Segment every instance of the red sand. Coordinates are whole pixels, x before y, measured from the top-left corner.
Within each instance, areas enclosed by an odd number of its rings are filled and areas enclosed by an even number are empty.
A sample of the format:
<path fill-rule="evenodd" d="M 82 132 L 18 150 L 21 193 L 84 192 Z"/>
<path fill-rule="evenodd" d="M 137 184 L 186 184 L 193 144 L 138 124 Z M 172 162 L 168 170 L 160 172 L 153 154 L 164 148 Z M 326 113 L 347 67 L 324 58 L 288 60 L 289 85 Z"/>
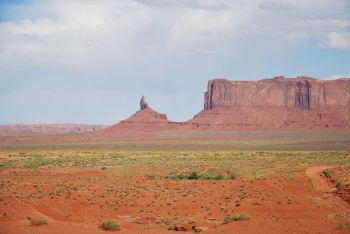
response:
<path fill-rule="evenodd" d="M 149 180 L 140 174 L 132 177 L 124 176 L 117 172 L 95 171 L 81 171 L 77 169 L 64 170 L 60 169 L 44 170 L 0 170 L 2 185 L 0 205 L 0 233 L 106 233 L 98 227 L 104 219 L 115 219 L 121 226 L 121 233 L 174 233 L 166 229 L 174 222 L 181 226 L 192 225 L 209 228 L 205 233 L 346 233 L 350 229 L 338 230 L 337 223 L 350 223 L 350 204 L 329 192 L 334 187 L 318 175 L 326 167 L 314 167 L 307 170 L 305 174 L 299 174 L 274 177 L 266 179 L 254 180 L 243 179 L 215 181 L 176 181 L 163 179 Z M 226 214 L 234 214 L 242 212 L 250 213 L 251 219 L 247 221 L 238 221 L 223 225 L 223 220 Z M 43 217 L 48 220 L 50 224 L 39 227 L 30 226 L 29 218 Z M 309 188 L 308 179 L 312 180 L 315 188 Z"/>

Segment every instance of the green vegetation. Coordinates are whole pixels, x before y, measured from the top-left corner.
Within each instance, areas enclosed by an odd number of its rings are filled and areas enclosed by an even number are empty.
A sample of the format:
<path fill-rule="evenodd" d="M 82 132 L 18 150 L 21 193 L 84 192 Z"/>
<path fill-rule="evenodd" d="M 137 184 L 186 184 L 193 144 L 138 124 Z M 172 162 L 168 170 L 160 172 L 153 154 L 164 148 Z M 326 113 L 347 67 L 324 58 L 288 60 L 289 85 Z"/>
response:
<path fill-rule="evenodd" d="M 215 151 L 350 151 L 350 132 L 342 131 L 321 131 L 263 130 L 255 131 L 251 131 L 205 132 L 195 131 L 155 133 L 153 140 L 131 141 L 125 140 L 134 137 L 125 133 L 116 133 L 112 136 L 100 137 L 85 139 L 74 136 L 62 136 L 61 138 L 57 136 L 31 136 L 33 135 L 20 136 L 20 141 L 18 140 L 19 136 L 0 136 L 0 150 L 19 150 L 23 151 L 34 150 L 60 150 L 64 149 L 68 150 L 96 150 L 103 151 L 107 150 L 114 151 Z M 45 139 L 46 144 L 36 143 L 41 138 Z"/>
<path fill-rule="evenodd" d="M 326 178 L 327 179 L 331 178 L 331 177 L 328 171 L 322 171 L 320 174 L 320 176 Z"/>
<path fill-rule="evenodd" d="M 195 227 L 193 230 L 195 233 L 204 232 L 208 230 L 208 228 L 206 227 Z"/>
<path fill-rule="evenodd" d="M 307 183 L 309 188 L 311 189 L 314 188 L 313 182 L 309 177 Z"/>
<path fill-rule="evenodd" d="M 231 179 L 235 179 L 235 176 L 232 174 L 228 176 L 225 176 L 221 173 L 209 172 L 211 173 L 197 173 L 196 171 L 192 171 L 189 175 L 185 175 L 181 174 L 175 175 L 166 176 L 165 178 L 169 179 L 190 180 L 216 180 Z"/>
<path fill-rule="evenodd" d="M 47 225 L 48 223 L 49 222 L 45 219 L 32 219 L 31 221 L 31 225 L 34 226 L 38 226 Z"/>
<path fill-rule="evenodd" d="M 146 177 L 146 178 L 150 180 L 154 180 L 156 177 L 153 175 L 148 174 L 144 176 Z"/>
<path fill-rule="evenodd" d="M 250 220 L 251 218 L 249 214 L 245 213 L 241 213 L 239 214 L 231 215 L 227 215 L 224 219 L 223 223 L 226 224 L 231 223 L 229 222 L 240 221 Z"/>
<path fill-rule="evenodd" d="M 342 187 L 342 183 L 339 181 L 337 182 L 336 183 L 336 188 L 339 189 Z"/>
<path fill-rule="evenodd" d="M 345 227 L 345 225 L 341 223 L 339 225 L 338 223 L 336 229 L 339 230 L 343 230 Z"/>
<path fill-rule="evenodd" d="M 176 217 L 171 218 L 169 217 L 158 217 L 156 221 L 156 224 L 160 225 L 162 227 L 166 227 L 170 225 L 177 224 L 179 223 L 179 219 Z"/>
<path fill-rule="evenodd" d="M 347 184 L 350 184 L 350 173 L 349 175 L 350 167 L 350 160 L 346 161 L 348 162 L 341 163 L 337 166 L 326 170 L 331 177 L 332 181 L 336 181 L 336 186 L 339 190 L 343 185 Z"/>
<path fill-rule="evenodd" d="M 229 180 L 237 178 L 245 178 L 260 179 L 275 175 L 283 174 L 287 176 L 294 173 L 304 173 L 307 168 L 314 165 L 331 165 L 338 166 L 328 172 L 333 177 L 336 172 L 338 177 L 334 179 L 343 183 L 348 183 L 347 172 L 350 166 L 350 152 L 335 152 L 253 152 L 207 151 L 129 151 L 95 150 L 91 151 L 83 150 L 65 150 L 27 151 L 24 155 L 22 151 L 10 151 L 0 151 L 0 169 L 11 168 L 31 169 L 66 168 L 75 168 L 104 171 L 102 173 L 108 173 L 112 171 L 119 171 L 125 175 L 131 176 L 136 173 L 137 169 L 142 168 L 143 176 L 150 180 L 157 178 L 184 180 Z M 322 176 L 330 176 L 327 173 Z M 311 182 L 308 186 L 312 187 Z"/>
<path fill-rule="evenodd" d="M 120 230 L 120 226 L 119 225 L 116 221 L 112 220 L 108 220 L 106 221 L 101 224 L 101 228 L 106 231 L 118 231 Z"/>
<path fill-rule="evenodd" d="M 191 173 L 187 178 L 187 179 L 192 180 L 197 180 L 198 178 L 198 176 L 197 171 L 196 173 L 195 171 Z"/>

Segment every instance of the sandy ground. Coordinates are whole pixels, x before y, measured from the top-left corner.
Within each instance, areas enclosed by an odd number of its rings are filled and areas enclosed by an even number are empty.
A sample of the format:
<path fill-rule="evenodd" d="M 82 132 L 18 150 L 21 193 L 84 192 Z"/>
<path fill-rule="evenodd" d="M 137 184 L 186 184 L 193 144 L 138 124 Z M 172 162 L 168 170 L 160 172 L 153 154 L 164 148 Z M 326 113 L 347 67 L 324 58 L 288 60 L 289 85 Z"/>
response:
<path fill-rule="evenodd" d="M 313 183 L 313 187 L 317 190 L 328 192 L 334 191 L 335 189 L 331 182 L 320 176 L 320 172 L 321 173 L 327 169 L 333 168 L 330 166 L 317 166 L 315 167 L 311 167 L 306 170 L 306 175 L 311 179 Z"/>
<path fill-rule="evenodd" d="M 38 170 L 10 169 L 0 171 L 2 187 L 0 201 L 0 233 L 107 233 L 98 227 L 105 220 L 114 218 L 121 226 L 119 233 L 174 233 L 167 228 L 176 226 L 190 226 L 203 227 L 208 230 L 203 233 L 349 233 L 350 213 L 350 204 L 333 194 L 334 185 L 319 174 L 329 166 L 309 167 L 305 172 L 289 175 L 282 175 L 259 179 L 243 179 L 214 181 L 210 180 L 200 181 L 176 181 L 165 179 L 150 180 L 140 174 L 130 177 L 123 175 L 119 172 L 94 170 L 64 169 Z M 239 221 L 223 224 L 224 216 L 243 212 L 249 214 L 252 219 L 245 221 Z M 45 218 L 50 224 L 38 227 L 30 226 L 30 219 Z"/>

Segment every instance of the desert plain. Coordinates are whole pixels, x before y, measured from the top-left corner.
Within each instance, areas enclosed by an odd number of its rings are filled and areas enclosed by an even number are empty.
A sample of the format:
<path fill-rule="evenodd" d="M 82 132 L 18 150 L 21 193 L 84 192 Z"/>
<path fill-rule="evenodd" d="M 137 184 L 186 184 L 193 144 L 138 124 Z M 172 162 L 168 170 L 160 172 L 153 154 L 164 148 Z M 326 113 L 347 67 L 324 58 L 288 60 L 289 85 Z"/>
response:
<path fill-rule="evenodd" d="M 110 229 L 118 233 L 172 233 L 176 232 L 227 233 L 350 233 L 350 132 L 341 130 L 315 131 L 280 130 L 256 131 L 247 130 L 218 132 L 182 131 L 137 133 L 124 133 L 102 136 L 96 133 L 51 135 L 39 134 L 0 136 L 0 233 L 104 233 Z"/>

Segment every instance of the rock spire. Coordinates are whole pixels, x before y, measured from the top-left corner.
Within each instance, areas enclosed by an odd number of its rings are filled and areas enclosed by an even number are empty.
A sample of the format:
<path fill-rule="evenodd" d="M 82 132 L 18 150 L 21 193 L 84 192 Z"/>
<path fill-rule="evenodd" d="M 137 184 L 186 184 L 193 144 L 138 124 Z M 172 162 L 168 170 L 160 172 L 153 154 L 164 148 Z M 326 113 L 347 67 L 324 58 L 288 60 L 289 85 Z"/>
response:
<path fill-rule="evenodd" d="M 144 96 L 142 96 L 140 102 L 140 109 L 142 110 L 148 108 L 148 104 L 145 100 Z"/>

